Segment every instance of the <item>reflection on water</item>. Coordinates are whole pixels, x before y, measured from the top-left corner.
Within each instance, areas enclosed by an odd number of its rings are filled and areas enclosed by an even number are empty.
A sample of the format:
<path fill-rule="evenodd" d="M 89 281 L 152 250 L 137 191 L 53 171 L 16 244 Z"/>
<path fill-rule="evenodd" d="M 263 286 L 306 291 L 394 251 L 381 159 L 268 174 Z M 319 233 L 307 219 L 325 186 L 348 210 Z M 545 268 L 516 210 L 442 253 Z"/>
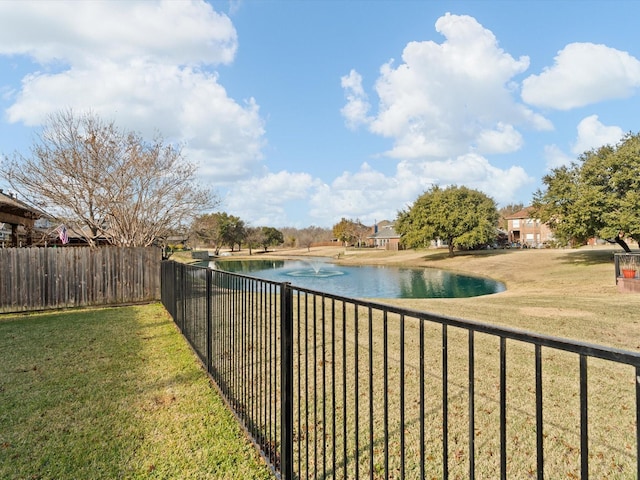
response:
<path fill-rule="evenodd" d="M 504 284 L 491 279 L 454 274 L 443 270 L 428 268 L 380 267 L 368 266 L 345 266 L 329 263 L 322 259 L 304 260 L 219 260 L 209 263 L 209 267 L 230 272 L 239 273 L 278 282 L 289 282 L 293 285 L 348 297 L 363 298 L 462 298 L 497 293 L 505 290 Z"/>

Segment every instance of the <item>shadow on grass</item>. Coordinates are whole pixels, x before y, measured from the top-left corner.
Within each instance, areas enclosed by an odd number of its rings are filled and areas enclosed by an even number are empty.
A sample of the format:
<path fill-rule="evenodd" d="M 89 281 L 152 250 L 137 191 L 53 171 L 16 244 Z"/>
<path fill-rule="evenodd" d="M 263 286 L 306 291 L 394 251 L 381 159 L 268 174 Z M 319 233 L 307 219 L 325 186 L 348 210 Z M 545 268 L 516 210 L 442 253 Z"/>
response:
<path fill-rule="evenodd" d="M 623 249 L 617 249 L 613 248 L 611 249 L 597 249 L 591 250 L 587 249 L 575 250 L 567 250 L 567 254 L 563 256 L 561 261 L 565 264 L 591 266 L 605 264 L 611 264 L 613 268 L 614 256 L 615 253 L 624 253 Z"/>
<path fill-rule="evenodd" d="M 609 264 L 613 264 L 614 253 L 625 253 L 622 249 L 613 247 L 610 249 L 591 249 L 585 248 L 578 250 L 567 249 L 558 251 L 565 254 L 560 257 L 561 263 L 572 265 L 583 265 L 587 266 L 592 265 Z M 529 250 L 511 249 L 493 249 L 490 250 L 455 251 L 454 257 L 495 257 L 503 255 L 512 255 L 527 251 Z M 432 262 L 444 261 L 451 258 L 445 248 L 434 253 L 429 253 L 420 259 Z"/>
<path fill-rule="evenodd" d="M 454 253 L 454 257 L 491 257 L 503 255 L 516 252 L 516 250 L 508 249 L 491 249 L 489 250 L 480 250 L 460 251 L 456 250 Z M 447 249 L 441 249 L 434 253 L 430 253 L 422 257 L 422 260 L 427 261 L 443 261 L 451 258 Z"/>

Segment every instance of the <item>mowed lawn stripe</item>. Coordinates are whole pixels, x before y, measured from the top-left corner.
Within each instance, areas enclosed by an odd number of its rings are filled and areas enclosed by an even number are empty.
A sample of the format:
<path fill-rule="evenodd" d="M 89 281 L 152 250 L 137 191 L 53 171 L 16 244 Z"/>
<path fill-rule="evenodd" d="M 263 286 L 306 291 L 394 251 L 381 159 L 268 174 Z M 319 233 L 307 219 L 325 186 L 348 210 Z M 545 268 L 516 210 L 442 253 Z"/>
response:
<path fill-rule="evenodd" d="M 270 472 L 223 403 L 194 355 L 162 306 L 154 305 L 23 315 L 0 315 L 0 479 L 37 478 L 41 479 L 82 478 L 100 479 L 129 478 L 163 478 L 200 479 L 271 478 Z"/>

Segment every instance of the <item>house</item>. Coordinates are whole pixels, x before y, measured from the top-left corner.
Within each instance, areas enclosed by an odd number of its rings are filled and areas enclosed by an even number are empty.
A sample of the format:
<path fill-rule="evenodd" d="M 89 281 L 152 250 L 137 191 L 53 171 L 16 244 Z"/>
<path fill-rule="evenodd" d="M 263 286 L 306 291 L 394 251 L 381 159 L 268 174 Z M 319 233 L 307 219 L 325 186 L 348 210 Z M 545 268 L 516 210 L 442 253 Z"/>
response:
<path fill-rule="evenodd" d="M 533 208 L 529 206 L 509 216 L 505 217 L 508 223 L 507 230 L 509 242 L 519 244 L 524 247 L 537 248 L 541 247 L 546 243 L 554 240 L 553 234 L 548 225 L 533 217 L 531 213 Z"/>
<path fill-rule="evenodd" d="M 65 226 L 66 244 L 74 246 L 87 246 L 88 244 L 85 238 L 77 232 L 84 230 L 78 227 L 74 228 L 68 224 L 62 224 L 59 220 L 49 217 L 44 217 L 36 221 L 35 227 L 40 233 L 40 238 L 39 242 L 40 246 L 60 246 L 64 245 L 61 236 L 61 228 Z"/>
<path fill-rule="evenodd" d="M 400 235 L 394 230 L 394 226 L 391 222 L 383 221 L 382 222 L 376 223 L 373 228 L 373 234 L 367 237 L 368 240 L 373 248 L 383 248 L 389 250 L 400 250 Z"/>
<path fill-rule="evenodd" d="M 42 214 L 25 203 L 19 200 L 15 194 L 11 193 L 5 193 L 0 188 L 0 224 L 3 224 L 3 238 L 8 233 L 8 238 L 6 242 L 3 239 L 2 246 L 16 247 L 24 245 L 33 245 L 34 222 L 42 216 Z"/>

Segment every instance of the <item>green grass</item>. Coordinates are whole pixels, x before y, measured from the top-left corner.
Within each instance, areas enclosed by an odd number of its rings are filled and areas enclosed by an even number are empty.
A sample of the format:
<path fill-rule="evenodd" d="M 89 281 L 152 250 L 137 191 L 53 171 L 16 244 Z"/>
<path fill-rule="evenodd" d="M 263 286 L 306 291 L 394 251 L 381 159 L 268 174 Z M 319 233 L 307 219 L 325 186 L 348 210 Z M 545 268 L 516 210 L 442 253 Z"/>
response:
<path fill-rule="evenodd" d="M 419 479 L 420 377 L 420 321 L 406 317 L 404 325 L 404 372 L 400 371 L 400 317 L 394 313 L 387 316 L 387 371 L 388 387 L 384 385 L 382 372 L 385 360 L 383 317 L 374 311 L 370 328 L 367 309 L 338 305 L 317 306 L 303 305 L 300 311 L 309 321 L 301 324 L 302 338 L 294 341 L 301 364 L 293 369 L 303 371 L 300 380 L 294 374 L 294 383 L 302 388 L 300 432 L 302 441 L 308 442 L 311 454 L 306 464 L 305 444 L 295 445 L 302 448 L 301 477 L 331 467 L 331 457 L 334 452 L 338 455 L 338 469 L 335 478 L 343 478 L 343 428 L 347 429 L 348 471 L 352 475 L 358 462 L 362 477 L 368 478 L 371 443 L 375 469 L 384 465 L 384 447 L 388 443 L 390 478 Z M 622 479 L 633 478 L 636 466 L 635 445 L 635 370 L 631 367 L 591 358 L 589 362 L 589 460 L 591 478 Z M 544 347 L 542 351 L 544 420 L 545 478 L 580 478 L 579 360 L 578 356 Z M 533 346 L 507 340 L 506 403 L 507 470 L 508 478 L 535 478 L 536 462 L 535 358 Z M 475 465 L 477 478 L 500 478 L 500 397 L 500 347 L 498 338 L 478 333 L 474 337 Z M 467 478 L 469 457 L 469 336 L 464 329 L 449 327 L 447 335 L 449 464 L 450 478 Z M 443 412 L 442 377 L 442 330 L 440 325 L 427 323 L 424 330 L 425 394 L 425 438 L 427 478 L 442 478 L 442 432 Z M 405 436 L 405 475 L 400 476 L 401 430 Z M 336 447 L 329 445 L 323 458 L 323 439 L 336 436 Z M 358 411 L 358 457 L 355 456 L 356 406 Z M 312 319 L 331 318 L 335 312 L 336 326 Z M 385 407 L 388 413 L 388 437 L 383 424 Z M 368 429 L 371 421 L 374 425 L 373 438 Z M 373 405 L 373 417 L 369 416 L 370 401 Z M 332 425 L 334 417 L 337 423 L 335 432 Z M 336 384 L 331 380 L 335 368 Z M 402 384 L 404 403 L 399 393 Z M 371 331 L 372 343 L 367 342 Z M 370 395 L 369 380 L 373 383 Z"/>
<path fill-rule="evenodd" d="M 219 398 L 196 359 L 160 305 L 0 317 L 0 479 L 123 478 L 270 478 L 270 473 Z M 341 257 L 343 263 L 420 265 L 490 276 L 508 284 L 506 293 L 469 299 L 384 300 L 404 306 L 629 349 L 640 349 L 640 295 L 618 294 L 613 276 L 612 249 L 586 249 L 474 252 L 449 259 L 439 250 L 394 253 L 366 250 Z M 635 445 L 631 441 L 635 424 L 634 411 L 611 409 L 611 405 L 633 405 L 634 374 L 605 362 L 592 361 L 589 370 L 591 473 L 594 478 L 628 478 L 635 469 Z M 573 478 L 579 470 L 575 357 L 545 352 L 545 426 L 546 472 L 550 478 Z M 511 345 L 508 350 L 508 474 L 514 478 L 526 478 L 535 467 L 532 355 L 529 348 Z M 476 347 L 477 466 L 479 478 L 493 478 L 497 472 L 496 415 L 496 342 L 479 335 Z M 465 478 L 467 457 L 466 334 L 451 332 L 450 453 L 452 478 Z M 428 458 L 432 465 L 432 476 L 438 479 L 441 412 L 438 330 L 427 334 L 427 351 L 435 354 L 429 357 L 427 425 Z M 390 412 L 390 442 L 392 473 L 397 470 L 399 372 L 390 369 L 391 390 L 385 392 L 377 375 L 380 363 L 380 324 L 374 323 L 374 384 L 376 432 L 381 424 L 382 399 L 387 396 Z M 406 395 L 412 401 L 405 406 L 407 447 L 414 454 L 417 422 L 416 388 L 416 325 L 408 321 L 406 333 L 407 350 Z M 327 358 L 327 364 L 348 372 L 350 386 L 361 381 L 360 393 L 366 391 L 368 347 L 360 345 L 360 378 L 354 379 L 353 325 L 348 314 L 346 364 L 339 358 Z M 313 425 L 323 403 L 299 406 L 313 418 L 303 433 L 321 445 L 328 429 Z M 360 473 L 367 471 L 367 399 L 361 397 Z M 390 329 L 392 356 L 397 352 L 397 331 Z M 375 440 L 376 472 L 380 472 L 380 442 Z M 327 374 L 321 361 L 309 373 L 317 371 L 318 379 Z M 349 406 L 356 402 L 351 387 L 346 393 Z M 359 344 L 367 338 L 366 326 L 361 325 Z M 309 330 L 309 345 L 317 342 Z M 338 391 L 338 418 L 342 392 Z M 353 431 L 349 413 L 348 430 Z"/>
<path fill-rule="evenodd" d="M 319 247 L 308 252 L 304 249 L 268 253 L 271 258 L 286 254 L 336 257 L 337 252 L 341 253 L 338 264 L 351 265 L 385 265 L 436 268 L 455 272 L 489 277 L 504 282 L 508 290 L 498 294 L 470 298 L 432 299 L 382 299 L 383 302 L 424 311 L 524 329 L 531 331 L 625 349 L 640 350 L 640 294 L 622 294 L 617 291 L 613 259 L 614 253 L 623 253 L 620 248 L 608 246 L 586 247 L 576 249 L 532 249 L 490 250 L 467 252 L 456 252 L 455 258 L 449 258 L 445 249 L 410 250 L 397 252 L 372 249 L 349 249 L 345 255 L 343 248 Z"/>
<path fill-rule="evenodd" d="M 588 247 L 572 250 L 514 250 L 466 252 L 449 259 L 442 250 L 390 252 L 367 249 L 350 250 L 339 258 L 341 264 L 398 265 L 432 267 L 495 278 L 506 283 L 507 291 L 496 295 L 459 299 L 382 299 L 385 303 L 516 328 L 630 350 L 640 350 L 640 295 L 618 293 L 615 282 L 612 247 Z M 346 313 L 346 341 L 338 334 L 336 356 L 322 357 L 320 329 L 316 334 L 313 325 L 306 326 L 302 349 L 310 348 L 309 382 L 301 381 L 311 400 L 301 402 L 303 437 L 313 448 L 333 433 L 330 424 L 316 423 L 315 417 L 322 414 L 323 398 L 329 412 L 333 411 L 331 393 L 317 386 L 334 366 L 340 379 L 345 371 L 348 384 L 346 416 L 350 472 L 356 462 L 353 441 L 355 404 L 359 411 L 359 461 L 361 476 L 368 476 L 368 423 L 368 379 L 373 375 L 374 469 L 379 473 L 382 463 L 381 425 L 384 399 L 388 403 L 390 432 L 389 439 L 391 477 L 398 478 L 400 412 L 404 413 L 407 451 L 405 478 L 416 478 L 419 382 L 417 376 L 419 362 L 417 322 L 407 321 L 405 335 L 404 407 L 400 403 L 399 341 L 396 316 L 389 317 L 389 388 L 385 389 L 380 379 L 383 360 L 381 319 L 373 315 L 373 372 L 368 371 L 367 310 L 361 310 L 357 348 L 352 311 Z M 589 361 L 589 458 L 591 478 L 624 479 L 636 477 L 635 417 L 635 369 L 593 359 Z M 543 348 L 543 381 L 545 478 L 580 478 L 579 361 L 574 355 Z M 533 347 L 509 341 L 507 345 L 507 470 L 508 478 L 535 478 L 536 462 L 535 361 Z M 499 347 L 497 339 L 478 333 L 475 346 L 476 478 L 497 478 L 499 474 Z M 449 478 L 466 478 L 468 465 L 468 335 L 453 327 L 449 332 Z M 428 478 L 442 478 L 440 443 L 442 436 L 441 354 L 442 348 L 439 326 L 426 328 L 426 438 Z M 341 382 L 336 385 L 337 441 L 336 449 L 341 456 L 341 426 L 344 421 Z M 308 254 L 335 256 L 336 249 L 316 249 Z M 308 469 L 320 468 L 313 451 Z M 341 312 L 337 311 L 337 331 L 341 333 Z M 330 318 L 331 312 L 318 312 L 316 318 Z M 359 382 L 359 398 L 354 395 L 353 386 Z M 355 376 L 356 350 L 360 372 Z M 343 342 L 346 346 L 344 361 L 342 355 Z M 307 254 L 301 250 L 287 254 Z"/>
<path fill-rule="evenodd" d="M 210 383 L 208 377 L 161 305 L 154 305 L 15 316 L 0 316 L 0 479 L 90 479 L 139 478 L 194 479 L 271 478 L 270 473 Z"/>

